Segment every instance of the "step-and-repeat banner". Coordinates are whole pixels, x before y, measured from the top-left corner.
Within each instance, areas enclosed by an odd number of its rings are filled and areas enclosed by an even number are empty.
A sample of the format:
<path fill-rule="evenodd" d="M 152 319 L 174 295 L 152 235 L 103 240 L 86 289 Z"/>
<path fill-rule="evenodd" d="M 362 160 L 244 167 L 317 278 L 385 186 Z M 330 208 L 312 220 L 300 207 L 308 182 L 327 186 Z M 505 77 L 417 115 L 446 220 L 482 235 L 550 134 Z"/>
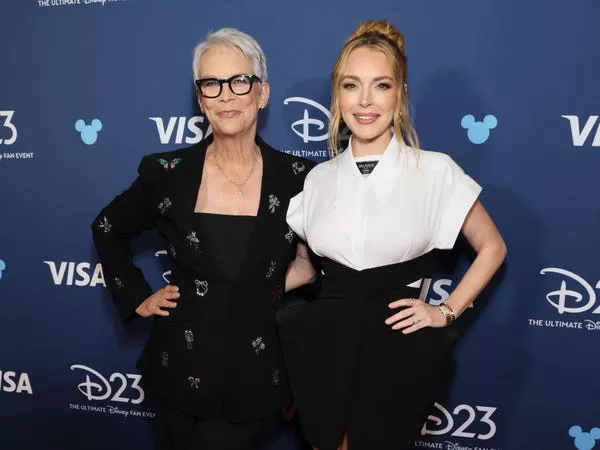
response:
<path fill-rule="evenodd" d="M 458 450 L 556 450 L 600 448 L 600 365 L 597 348 L 600 341 L 600 272 L 599 267 L 600 179 L 600 3 L 594 0 L 560 1 L 474 1 L 334 0 L 330 1 L 64 0 L 2 0 L 0 9 L 0 447 L 4 450 L 75 449 L 98 450 L 151 448 L 156 410 L 134 365 L 149 330 L 149 320 L 123 325 L 115 314 L 91 240 L 90 224 L 100 208 L 131 183 L 142 155 L 199 143 L 211 132 L 196 104 L 191 73 L 192 48 L 211 30 L 230 25 L 255 36 L 267 55 L 272 97 L 261 118 L 260 133 L 275 148 L 321 161 L 327 158 L 326 137 L 330 91 L 329 74 L 344 40 L 363 19 L 388 18 L 405 33 L 410 70 L 409 91 L 417 128 L 424 148 L 448 153 L 485 188 L 481 197 L 509 245 L 508 261 L 490 286 L 459 321 L 465 332 L 459 346 L 451 391 L 436 403 L 414 448 Z M 447 255 L 447 269 L 425 280 L 427 302 L 438 305 L 449 295 L 472 255 L 463 241 Z M 159 237 L 151 233 L 134 241 L 136 260 L 156 289 L 169 279 L 168 257 Z M 302 449 L 293 420 L 273 449 Z"/>

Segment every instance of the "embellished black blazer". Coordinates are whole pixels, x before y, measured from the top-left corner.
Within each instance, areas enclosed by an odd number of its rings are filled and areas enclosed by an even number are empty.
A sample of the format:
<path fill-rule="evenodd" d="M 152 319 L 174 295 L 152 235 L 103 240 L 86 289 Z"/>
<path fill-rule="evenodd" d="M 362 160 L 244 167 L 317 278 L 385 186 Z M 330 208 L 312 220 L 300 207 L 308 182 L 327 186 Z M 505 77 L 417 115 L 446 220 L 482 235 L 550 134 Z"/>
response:
<path fill-rule="evenodd" d="M 245 258 L 235 280 L 223 278 L 211 254 L 210 239 L 197 224 L 195 209 L 209 139 L 188 148 L 144 157 L 138 169 L 139 175 L 130 187 L 103 209 L 92 224 L 94 242 L 103 266 L 105 280 L 121 317 L 126 320 L 135 316 L 135 310 L 153 291 L 141 272 L 133 263 L 129 242 L 144 230 L 156 228 L 166 241 L 172 268 L 172 283 L 179 286 L 181 295 L 168 317 L 155 316 L 149 339 L 138 361 L 138 366 L 147 390 L 159 399 L 198 418 L 222 418 L 234 422 L 252 421 L 265 416 L 289 403 L 289 391 L 280 349 L 275 313 L 282 305 L 286 270 L 295 253 L 296 237 L 285 221 L 289 200 L 302 190 L 304 178 L 315 163 L 273 149 L 258 137 L 256 141 L 262 151 L 263 171 L 259 208 Z"/>

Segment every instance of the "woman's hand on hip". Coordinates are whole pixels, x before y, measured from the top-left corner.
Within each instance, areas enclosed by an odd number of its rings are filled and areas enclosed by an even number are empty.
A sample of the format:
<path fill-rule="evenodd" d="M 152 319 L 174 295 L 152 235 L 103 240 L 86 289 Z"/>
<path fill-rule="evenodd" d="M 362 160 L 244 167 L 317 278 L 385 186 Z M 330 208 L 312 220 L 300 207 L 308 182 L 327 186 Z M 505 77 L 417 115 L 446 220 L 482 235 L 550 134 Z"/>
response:
<path fill-rule="evenodd" d="M 162 308 L 172 309 L 176 307 L 177 303 L 174 301 L 180 297 L 178 286 L 168 285 L 160 289 L 150 296 L 140 304 L 136 310 L 136 313 L 142 317 L 148 317 L 153 315 L 162 316 L 169 316 L 169 311 Z"/>
<path fill-rule="evenodd" d="M 402 310 L 389 317 L 385 320 L 386 325 L 391 325 L 394 330 L 401 330 L 405 335 L 426 327 L 441 328 L 447 326 L 447 321 L 444 315 L 438 307 L 430 305 L 418 299 L 412 299 L 408 298 L 398 300 L 393 302 L 388 305 L 390 309 L 404 308 Z"/>

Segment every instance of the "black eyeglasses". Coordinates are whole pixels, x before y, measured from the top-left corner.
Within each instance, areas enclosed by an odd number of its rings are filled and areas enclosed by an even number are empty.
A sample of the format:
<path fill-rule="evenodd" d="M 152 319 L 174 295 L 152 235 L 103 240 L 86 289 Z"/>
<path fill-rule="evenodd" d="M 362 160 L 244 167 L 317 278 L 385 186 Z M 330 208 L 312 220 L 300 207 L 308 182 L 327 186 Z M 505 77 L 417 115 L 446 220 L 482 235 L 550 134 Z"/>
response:
<path fill-rule="evenodd" d="M 227 79 L 207 78 L 197 79 L 195 83 L 204 98 L 215 98 L 221 95 L 222 89 L 224 83 L 227 83 L 232 93 L 239 96 L 248 94 L 251 91 L 254 81 L 262 82 L 261 79 L 255 75 L 247 74 L 238 74 Z"/>

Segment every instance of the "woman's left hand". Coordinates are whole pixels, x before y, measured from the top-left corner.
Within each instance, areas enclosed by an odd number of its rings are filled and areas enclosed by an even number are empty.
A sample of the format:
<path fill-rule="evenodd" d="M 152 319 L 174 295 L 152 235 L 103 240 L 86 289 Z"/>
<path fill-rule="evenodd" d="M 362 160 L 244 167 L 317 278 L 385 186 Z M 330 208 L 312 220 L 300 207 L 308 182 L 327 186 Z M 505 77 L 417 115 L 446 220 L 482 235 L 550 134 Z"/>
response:
<path fill-rule="evenodd" d="M 441 328 L 447 325 L 446 318 L 438 307 L 430 305 L 418 299 L 400 299 L 389 304 L 389 309 L 395 309 L 401 307 L 405 307 L 401 311 L 387 318 L 385 322 L 388 325 L 392 325 L 392 329 L 396 330 L 401 329 L 405 335 L 426 327 Z"/>

